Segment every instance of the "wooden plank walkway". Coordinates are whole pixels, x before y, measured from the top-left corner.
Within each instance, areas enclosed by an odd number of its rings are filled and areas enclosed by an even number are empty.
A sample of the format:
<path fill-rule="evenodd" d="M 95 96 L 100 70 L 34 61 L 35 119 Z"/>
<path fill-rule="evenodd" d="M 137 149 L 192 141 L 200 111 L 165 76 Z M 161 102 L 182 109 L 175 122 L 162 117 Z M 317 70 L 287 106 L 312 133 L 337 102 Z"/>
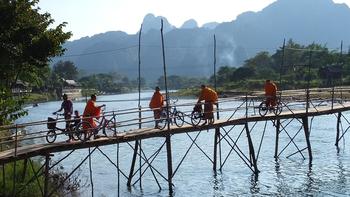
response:
<path fill-rule="evenodd" d="M 317 110 L 310 108 L 307 114 L 305 110 L 287 111 L 282 112 L 279 116 L 276 116 L 272 113 L 262 117 L 258 115 L 245 117 L 242 117 L 229 120 L 216 120 L 214 124 L 202 126 L 194 127 L 190 125 L 185 125 L 180 128 L 172 125 L 170 130 L 162 130 L 150 128 L 145 128 L 132 130 L 118 134 L 114 137 L 103 137 L 85 142 L 75 141 L 77 142 L 60 142 L 49 144 L 37 144 L 20 147 L 19 146 L 15 152 L 15 149 L 11 149 L 1 152 L 0 153 L 0 164 L 3 164 L 14 161 L 41 155 L 43 156 L 52 153 L 99 146 L 121 143 L 132 142 L 132 141 L 158 137 L 165 137 L 169 134 L 171 135 L 189 132 L 193 132 L 223 127 L 233 125 L 240 125 L 249 122 L 265 121 L 267 120 L 284 119 L 308 117 L 324 115 L 347 111 L 350 111 L 350 102 L 342 105 L 334 105 L 333 109 L 329 106 L 318 107 Z"/>

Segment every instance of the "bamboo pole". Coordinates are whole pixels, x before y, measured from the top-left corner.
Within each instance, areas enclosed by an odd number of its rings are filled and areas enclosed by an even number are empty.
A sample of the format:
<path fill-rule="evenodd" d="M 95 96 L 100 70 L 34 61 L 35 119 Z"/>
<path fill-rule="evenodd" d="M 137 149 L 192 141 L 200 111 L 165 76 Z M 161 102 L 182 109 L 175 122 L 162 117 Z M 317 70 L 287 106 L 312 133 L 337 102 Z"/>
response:
<path fill-rule="evenodd" d="M 117 196 L 119 197 L 120 195 L 120 177 L 119 162 L 119 143 L 117 143 L 117 169 L 118 183 L 118 189 Z"/>
<path fill-rule="evenodd" d="M 13 182 L 12 195 L 15 196 L 16 194 L 16 181 L 17 183 L 16 177 L 17 179 L 16 174 L 16 161 L 15 159 L 13 166 Z M 16 123 L 15 138 L 15 144 L 14 157 L 17 157 L 17 147 L 18 143 L 17 139 L 18 135 L 18 126 Z"/>
<path fill-rule="evenodd" d="M 257 175 L 259 172 L 259 171 L 257 167 L 257 161 L 255 155 L 254 147 L 252 142 L 249 129 L 247 121 L 245 124 L 245 128 L 248 142 L 249 154 L 250 154 L 251 164 L 252 164 L 254 169 L 254 173 Z"/>
<path fill-rule="evenodd" d="M 139 140 L 139 185 L 141 190 L 142 186 L 142 154 L 141 156 L 142 150 L 142 140 Z"/>
<path fill-rule="evenodd" d="M 167 157 L 168 174 L 168 182 L 169 194 L 171 195 L 173 193 L 172 182 L 173 173 L 172 166 L 172 160 L 171 143 L 171 139 L 170 135 L 167 135 L 166 140 Z"/>
<path fill-rule="evenodd" d="M 88 159 L 89 163 L 89 174 L 90 178 L 91 190 L 91 196 L 93 197 L 94 195 L 94 185 L 93 181 L 92 168 L 91 153 L 91 149 L 90 147 L 88 148 L 89 154 L 89 161 Z"/>
<path fill-rule="evenodd" d="M 339 138 L 340 132 L 341 120 L 341 116 L 342 116 L 341 112 L 338 112 L 337 120 L 336 133 L 336 140 L 335 145 L 338 149 Z"/>
<path fill-rule="evenodd" d="M 162 47 L 163 63 L 164 79 L 166 95 L 166 101 L 167 123 L 168 121 L 167 127 L 167 131 L 170 132 L 170 128 L 169 111 L 169 97 L 167 83 L 167 74 L 166 69 L 165 52 L 164 45 L 163 26 L 163 18 L 161 21 L 161 35 Z M 173 175 L 172 167 L 172 163 L 171 144 L 171 138 L 169 132 L 166 136 L 166 140 L 167 156 L 168 176 L 168 180 L 169 194 L 171 194 L 173 193 L 172 182 L 172 173 Z"/>
<path fill-rule="evenodd" d="M 308 121 L 308 117 L 306 116 L 302 118 L 302 122 L 304 130 L 306 142 L 309 156 L 309 165 L 313 164 L 312 163 L 312 152 L 310 140 L 310 134 Z"/>
<path fill-rule="evenodd" d="M 213 170 L 216 171 L 217 167 L 217 154 L 218 150 L 217 149 L 218 143 L 220 143 L 219 139 L 220 137 L 220 128 L 215 128 L 214 141 L 214 146 L 213 163 Z M 214 33 L 214 48 L 213 52 L 214 60 L 213 64 L 214 66 L 214 88 L 217 93 L 217 87 L 216 70 L 216 37 Z M 216 110 L 217 120 L 219 120 L 219 103 L 216 103 Z M 218 145 L 221 146 L 221 145 L 222 144 Z M 220 153 L 221 155 L 221 152 Z"/>
<path fill-rule="evenodd" d="M 141 110 L 141 102 L 140 104 L 141 100 L 141 59 L 140 55 L 141 49 L 141 37 L 142 29 L 142 25 L 141 23 L 140 32 L 139 30 L 138 47 L 138 100 L 139 116 L 139 129 L 141 129 L 141 121 L 142 123 L 141 119 L 142 117 Z"/>
<path fill-rule="evenodd" d="M 47 153 L 45 156 L 45 174 L 44 172 L 45 177 L 43 178 L 45 178 L 44 183 L 44 197 L 48 197 L 49 195 L 49 185 L 48 187 L 49 181 L 49 167 L 50 169 L 49 165 L 50 155 Z"/>
<path fill-rule="evenodd" d="M 276 126 L 276 132 L 275 147 L 275 151 L 274 158 L 277 159 L 278 157 L 278 153 L 279 141 L 280 125 L 280 119 L 275 120 L 277 121 Z"/>
<path fill-rule="evenodd" d="M 133 156 L 130 169 L 129 175 L 127 183 L 127 185 L 130 189 L 131 186 L 131 183 L 134 171 L 136 160 L 138 150 L 139 144 L 139 140 L 136 140 L 135 143 Z"/>

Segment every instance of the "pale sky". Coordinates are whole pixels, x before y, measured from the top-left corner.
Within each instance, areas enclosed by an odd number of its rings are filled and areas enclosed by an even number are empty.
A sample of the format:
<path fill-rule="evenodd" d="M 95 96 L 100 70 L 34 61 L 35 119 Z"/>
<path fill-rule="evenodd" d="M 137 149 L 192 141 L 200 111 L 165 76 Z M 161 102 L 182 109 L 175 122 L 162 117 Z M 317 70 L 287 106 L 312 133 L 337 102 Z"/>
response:
<path fill-rule="evenodd" d="M 69 22 L 64 31 L 70 31 L 74 34 L 70 40 L 80 39 L 79 38 L 109 31 L 123 31 L 134 35 L 139 29 L 145 15 L 152 12 L 155 16 L 164 16 L 173 25 L 180 27 L 186 20 L 195 19 L 199 26 L 209 22 L 226 22 L 234 20 L 241 13 L 247 11 L 259 11 L 276 0 L 186 0 L 40 0 L 39 5 L 41 12 L 49 12 L 55 21 L 55 25 L 64 22 Z M 350 0 L 332 0 L 337 3 L 346 3 L 350 8 Z"/>

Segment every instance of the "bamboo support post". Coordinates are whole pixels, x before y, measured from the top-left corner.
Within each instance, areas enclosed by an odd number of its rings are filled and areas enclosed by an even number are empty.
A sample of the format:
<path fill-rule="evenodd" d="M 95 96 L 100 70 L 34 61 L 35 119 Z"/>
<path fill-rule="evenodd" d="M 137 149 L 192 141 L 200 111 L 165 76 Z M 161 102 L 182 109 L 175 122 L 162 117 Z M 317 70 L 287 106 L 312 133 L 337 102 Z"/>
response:
<path fill-rule="evenodd" d="M 311 166 L 312 162 L 312 152 L 310 140 L 310 134 L 308 121 L 308 117 L 307 116 L 302 118 L 302 122 L 304 130 L 306 142 L 309 156 L 309 163 Z"/>
<path fill-rule="evenodd" d="M 339 112 L 337 118 L 336 134 L 336 139 L 335 146 L 338 147 L 339 139 L 340 132 L 341 120 L 341 116 L 342 116 L 341 112 Z"/>
<path fill-rule="evenodd" d="M 248 143 L 249 153 L 251 161 L 251 165 L 252 164 L 254 169 L 254 173 L 257 175 L 259 172 L 258 168 L 257 167 L 257 161 L 255 155 L 254 147 L 252 142 L 249 129 L 248 124 L 249 123 L 245 123 L 245 127 Z"/>
<path fill-rule="evenodd" d="M 277 119 L 276 122 L 276 126 L 275 124 L 276 128 L 276 132 L 275 147 L 275 151 L 274 158 L 277 159 L 278 157 L 278 153 L 279 141 L 280 125 L 280 119 Z"/>
<path fill-rule="evenodd" d="M 139 141 L 137 139 L 135 142 L 135 146 L 132 160 L 130 170 L 128 179 L 127 184 L 128 187 L 131 187 L 131 183 L 134 171 L 136 160 L 138 149 L 139 145 Z"/>
<path fill-rule="evenodd" d="M 169 193 L 171 196 L 173 192 L 172 183 L 173 172 L 172 167 L 172 160 L 171 143 L 171 138 L 169 133 L 166 137 L 166 142 L 167 158 L 168 175 L 168 183 Z"/>
<path fill-rule="evenodd" d="M 50 165 L 49 167 L 50 156 L 51 155 L 47 154 L 45 156 L 45 167 L 44 171 L 45 169 L 44 177 L 45 175 L 44 179 L 45 177 L 44 184 L 44 197 L 48 197 L 49 195 L 49 171 Z"/>

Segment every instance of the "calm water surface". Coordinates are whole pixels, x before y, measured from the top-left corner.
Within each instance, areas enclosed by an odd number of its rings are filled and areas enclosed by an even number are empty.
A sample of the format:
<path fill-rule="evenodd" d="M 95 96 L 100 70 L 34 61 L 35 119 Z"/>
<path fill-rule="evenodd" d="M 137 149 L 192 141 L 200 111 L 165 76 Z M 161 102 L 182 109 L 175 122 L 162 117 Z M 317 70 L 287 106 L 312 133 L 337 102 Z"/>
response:
<path fill-rule="evenodd" d="M 341 140 L 339 154 L 334 146 L 336 130 L 336 118 L 334 115 L 315 117 L 312 122 L 311 139 L 313 154 L 313 166 L 309 167 L 308 162 L 307 151 L 302 152 L 306 159 L 299 154 L 285 158 L 298 150 L 291 143 L 280 156 L 278 160 L 274 161 L 275 135 L 275 129 L 271 122 L 267 123 L 260 151 L 258 151 L 265 125 L 265 121 L 256 124 L 250 123 L 249 127 L 254 128 L 251 133 L 256 153 L 259 152 L 258 162 L 259 176 L 255 177 L 251 171 L 233 150 L 221 170 L 215 174 L 212 169 L 212 163 L 202 152 L 199 148 L 194 145 L 173 178 L 175 196 L 190 196 L 197 197 L 211 196 L 215 197 L 224 196 L 329 196 L 350 196 L 350 151 L 348 142 L 349 134 L 345 135 L 345 141 Z M 117 196 L 118 186 L 118 179 L 117 170 L 101 152 L 95 151 L 92 157 L 94 196 Z M 159 174 L 155 172 L 157 178 L 163 190 L 160 190 L 149 168 L 142 178 L 142 190 L 138 181 L 130 192 L 126 186 L 126 180 L 120 173 L 120 196 L 168 196 L 167 183 Z M 107 105 L 107 110 L 118 110 L 138 107 L 138 94 L 125 94 L 121 95 L 101 96 L 97 99 Z M 17 122 L 44 120 L 60 107 L 61 102 L 53 102 L 41 103 L 37 108 L 28 108 L 30 114 Z M 173 169 L 175 169 L 190 146 L 192 141 L 186 134 L 172 136 Z M 81 196 L 91 196 L 91 188 L 88 162 L 85 162 L 75 174 L 80 177 L 82 187 L 80 191 Z M 213 154 L 213 146 L 214 134 L 213 130 L 201 132 L 197 140 L 198 145 L 211 159 Z M 119 163 L 121 170 L 128 175 L 133 151 L 128 144 L 119 144 Z M 70 172 L 79 164 L 88 153 L 88 149 L 76 151 L 62 162 L 65 171 Z M 142 148 L 148 158 L 165 142 L 163 138 L 142 140 Z M 165 145 L 152 164 L 158 172 L 167 177 L 166 149 Z M 115 164 L 117 160 L 117 145 L 99 147 Z M 301 124 L 295 120 L 285 128 L 291 136 L 293 136 L 299 131 Z M 243 130 L 242 126 L 233 127 L 226 127 L 225 131 L 230 131 L 230 137 L 235 140 Z M 248 151 L 246 136 L 244 132 L 237 142 L 240 149 L 247 155 Z M 301 130 L 295 138 L 295 142 L 300 149 L 306 147 L 304 134 Z M 230 147 L 225 140 L 222 140 L 222 164 L 230 152 Z M 289 143 L 289 136 L 283 131 L 280 135 L 280 151 Z M 152 93 L 143 93 L 141 105 L 147 106 Z M 85 105 L 85 102 L 74 102 L 74 109 L 82 112 Z M 230 108 L 238 106 L 240 102 L 222 104 L 221 108 Z M 56 153 L 52 160 L 59 160 L 69 152 Z M 44 128 L 46 126 L 27 127 L 28 132 Z M 195 99 L 180 99 L 179 103 L 195 102 Z M 136 118 L 136 113 L 119 119 Z M 228 112 L 219 115 L 223 118 L 232 115 Z M 56 141 L 65 141 L 66 137 L 61 136 Z M 197 132 L 189 134 L 193 139 L 197 136 Z M 108 102 L 113 100 L 130 100 L 132 101 Z M 44 139 L 39 139 L 35 143 L 45 143 Z M 191 110 L 191 106 L 186 109 L 179 108 L 184 111 Z M 137 180 L 139 176 L 137 174 L 133 181 Z M 154 126 L 150 123 L 143 126 Z M 136 169 L 140 168 L 137 161 Z M 148 113 L 142 116 L 152 115 Z M 281 125 L 287 125 L 287 121 Z M 344 130 L 348 127 L 344 124 Z M 349 113 L 345 115 L 349 117 Z"/>

